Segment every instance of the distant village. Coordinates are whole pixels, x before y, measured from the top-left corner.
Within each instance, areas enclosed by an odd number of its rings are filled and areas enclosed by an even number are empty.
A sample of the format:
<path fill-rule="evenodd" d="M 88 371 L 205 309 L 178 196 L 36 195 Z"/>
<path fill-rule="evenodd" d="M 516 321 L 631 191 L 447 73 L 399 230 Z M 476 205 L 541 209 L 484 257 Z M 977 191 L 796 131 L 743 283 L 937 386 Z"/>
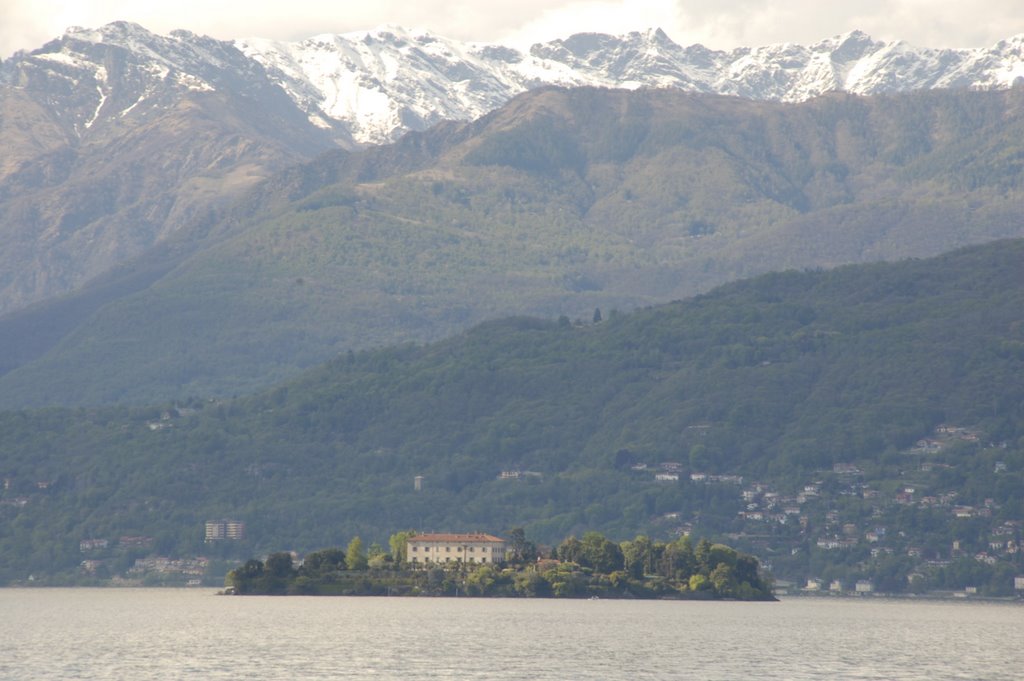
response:
<path fill-rule="evenodd" d="M 1021 566 L 1024 518 L 993 520 L 999 507 L 991 497 L 978 504 L 964 504 L 956 491 L 937 488 L 939 473 L 951 466 L 928 459 L 958 442 L 977 443 L 981 434 L 973 429 L 941 424 L 930 437 L 919 440 L 905 455 L 914 465 L 902 474 L 906 483 L 894 488 L 875 487 L 864 481 L 864 472 L 854 463 L 838 463 L 785 493 L 764 482 L 747 482 L 741 475 L 719 475 L 698 471 L 685 472 L 686 468 L 681 462 L 635 463 L 629 467 L 633 475 L 646 475 L 660 483 L 679 483 L 682 476 L 691 484 L 735 486 L 739 510 L 725 537 L 739 547 L 761 557 L 763 568 L 771 573 L 775 567 L 770 556 L 805 551 L 835 552 L 837 561 L 845 562 L 849 553 L 877 558 L 902 554 L 916 561 L 920 570 L 909 573 L 908 581 L 922 577 L 924 570 L 948 567 L 954 560 L 966 557 L 991 566 L 1002 560 L 1015 564 L 1020 574 L 1013 583 L 1018 594 L 1024 596 L 1024 570 Z M 987 540 L 982 543 L 955 538 L 943 547 L 918 545 L 908 538 L 896 518 L 902 509 L 927 509 L 960 521 L 975 519 L 986 527 Z M 877 592 L 872 579 L 825 581 L 813 574 L 802 583 L 778 579 L 776 586 L 779 594 L 805 593 L 868 594 Z M 691 533 L 700 520 L 684 518 L 682 513 L 667 513 L 657 519 L 676 535 Z M 540 473 L 504 471 L 500 479 L 515 480 Z M 1007 472 L 1006 462 L 995 460 L 992 472 L 997 475 Z M 953 596 L 974 596 L 978 588 L 969 586 Z M 1006 445 L 991 445 L 992 450 L 1003 449 Z"/>
<path fill-rule="evenodd" d="M 877 488 L 864 481 L 864 473 L 853 463 L 839 463 L 812 479 L 797 485 L 797 493 L 784 494 L 770 485 L 758 482 L 745 483 L 742 477 L 694 472 L 689 475 L 691 483 L 736 485 L 741 504 L 734 530 L 726 535 L 739 546 L 762 557 L 762 566 L 770 572 L 774 567 L 769 556 L 811 550 L 869 556 L 873 559 L 902 554 L 915 560 L 919 568 L 906 576 L 910 582 L 923 577 L 925 570 L 948 567 L 954 560 L 966 557 L 991 566 L 1002 560 L 1016 565 L 1021 576 L 1021 545 L 1024 520 L 1019 518 L 992 520 L 999 507 L 991 497 L 975 505 L 963 503 L 956 491 L 941 489 L 937 473 L 951 466 L 927 459 L 957 442 L 977 443 L 981 434 L 971 429 L 941 424 L 930 437 L 920 440 L 906 453 L 915 465 L 902 473 L 906 483 L 890 489 Z M 898 517 L 902 509 L 924 509 L 958 520 L 976 519 L 985 527 L 986 542 L 954 538 L 945 546 L 926 546 L 913 542 L 900 527 Z M 871 579 L 827 581 L 811 574 L 803 584 L 778 579 L 775 590 L 780 594 L 827 592 L 835 594 L 872 594 L 877 588 Z M 672 480 L 679 472 L 662 463 L 654 474 L 656 480 Z M 960 597 L 978 595 L 978 587 L 968 586 L 961 593 L 947 594 Z M 1014 579 L 1015 592 L 1024 596 L 1024 575 Z M 1006 463 L 995 460 L 992 473 L 1006 473 Z M 689 532 L 693 525 L 681 525 L 676 531 Z M 845 555 L 836 555 L 837 560 L 844 561 Z M 1006 445 L 991 446 L 998 450 Z"/>
<path fill-rule="evenodd" d="M 207 557 L 172 558 L 151 554 L 156 542 L 152 536 L 122 536 L 114 540 L 103 538 L 83 538 L 79 543 L 79 551 L 88 557 L 81 560 L 80 569 L 85 574 L 100 578 L 109 578 L 112 583 L 124 585 L 155 584 L 176 584 L 190 586 L 211 585 L 208 579 L 211 560 Z M 233 519 L 220 519 L 205 521 L 204 542 L 209 545 L 224 542 L 240 541 L 245 538 L 245 522 Z M 145 553 L 140 557 L 134 557 L 123 573 L 110 570 L 111 566 L 124 563 L 118 558 Z M 216 575 L 214 585 L 218 584 L 223 575 Z"/>

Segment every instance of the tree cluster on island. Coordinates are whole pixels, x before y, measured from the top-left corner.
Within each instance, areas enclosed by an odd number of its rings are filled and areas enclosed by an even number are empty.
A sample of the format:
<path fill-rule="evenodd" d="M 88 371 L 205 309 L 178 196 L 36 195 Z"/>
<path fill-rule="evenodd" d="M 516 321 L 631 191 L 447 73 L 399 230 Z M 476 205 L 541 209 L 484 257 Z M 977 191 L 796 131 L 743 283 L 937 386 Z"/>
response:
<path fill-rule="evenodd" d="M 360 537 L 353 538 L 346 549 L 330 548 L 312 552 L 297 566 L 291 552 L 271 553 L 264 562 L 254 558 L 228 573 L 226 580 L 227 593 L 246 595 L 391 595 L 592 598 L 773 600 L 770 585 L 759 575 L 757 558 L 702 538 L 694 547 L 688 535 L 669 542 L 654 541 L 643 535 L 617 544 L 598 532 L 587 532 L 580 538 L 570 536 L 543 558 L 535 544 L 527 540 L 521 527 L 510 532 L 508 560 L 498 565 L 455 562 L 418 564 L 407 562 L 406 545 L 413 532 L 398 532 L 389 539 L 390 552 L 375 543 L 365 551 Z"/>

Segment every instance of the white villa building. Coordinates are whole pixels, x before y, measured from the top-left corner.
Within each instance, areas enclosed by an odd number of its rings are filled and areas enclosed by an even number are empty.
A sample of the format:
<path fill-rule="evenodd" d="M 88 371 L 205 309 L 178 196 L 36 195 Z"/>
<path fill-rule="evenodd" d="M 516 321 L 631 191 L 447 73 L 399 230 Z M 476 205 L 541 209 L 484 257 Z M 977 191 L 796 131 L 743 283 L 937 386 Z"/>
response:
<path fill-rule="evenodd" d="M 462 562 L 467 563 L 504 563 L 507 545 L 504 539 L 491 535 L 480 533 L 470 533 L 468 534 L 424 534 L 413 536 L 407 540 L 407 561 L 414 564 Z"/>

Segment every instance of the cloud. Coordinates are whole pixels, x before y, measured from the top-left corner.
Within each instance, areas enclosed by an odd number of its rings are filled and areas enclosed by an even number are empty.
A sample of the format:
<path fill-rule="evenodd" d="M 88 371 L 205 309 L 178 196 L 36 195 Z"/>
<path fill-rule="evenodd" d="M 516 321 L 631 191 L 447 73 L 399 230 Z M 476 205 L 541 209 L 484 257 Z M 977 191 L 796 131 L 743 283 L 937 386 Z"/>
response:
<path fill-rule="evenodd" d="M 627 1 L 581 1 L 558 4 L 547 3 L 543 10 L 514 30 L 505 32 L 499 39 L 504 43 L 525 47 L 533 43 L 561 38 L 580 32 L 600 32 L 618 34 L 660 27 L 673 37 L 681 23 L 681 13 L 677 2 L 673 0 L 631 0 Z"/>
<path fill-rule="evenodd" d="M 986 46 L 1024 30 L 1024 13 L 1020 12 L 1020 0 L 987 0 L 982 7 L 957 0 L 863 0 L 857 3 L 823 3 L 818 0 L 563 0 L 419 0 L 376 0 L 372 2 L 345 0 L 174 0 L 89 0 L 0 0 L 0 57 L 19 49 L 32 49 L 57 36 L 71 25 L 94 27 L 119 19 L 137 22 L 158 34 L 181 28 L 223 39 L 254 36 L 293 41 L 320 33 L 338 33 L 367 29 L 386 23 L 425 29 L 456 39 L 492 42 L 509 41 L 522 45 L 584 31 L 620 33 L 660 26 L 681 45 L 699 42 L 718 49 L 782 42 L 810 43 L 857 28 L 883 40 L 903 39 L 921 46 Z"/>
<path fill-rule="evenodd" d="M 1024 14 L 1020 10 L 1020 0 L 987 0 L 982 8 L 955 0 L 862 0 L 848 3 L 828 2 L 817 0 L 778 0 L 774 2 L 759 0 L 695 0 L 679 2 L 684 24 L 680 30 L 696 37 L 695 41 L 719 48 L 786 42 L 808 44 L 858 28 L 879 40 L 903 40 L 919 46 L 936 47 L 987 47 L 1002 39 L 1024 32 Z"/>
<path fill-rule="evenodd" d="M 462 39 L 490 40 L 509 28 L 525 23 L 548 7 L 559 4 L 557 0 L 527 0 L 482 3 L 477 0 L 424 0 L 414 3 L 403 0 L 375 0 L 371 2 L 353 2 L 349 0 L 227 0 L 176 0 L 172 2 L 149 0 L 92 0 L 88 2 L 53 0 L 0 0 L 0 38 L 5 46 L 15 41 L 32 41 L 20 47 L 36 46 L 63 33 L 67 27 L 76 25 L 94 27 L 117 20 L 134 21 L 159 34 L 182 28 L 224 39 L 252 36 L 286 39 L 307 37 L 321 33 L 338 33 L 368 29 L 384 24 L 396 24 L 411 28 L 427 28 L 440 34 Z"/>

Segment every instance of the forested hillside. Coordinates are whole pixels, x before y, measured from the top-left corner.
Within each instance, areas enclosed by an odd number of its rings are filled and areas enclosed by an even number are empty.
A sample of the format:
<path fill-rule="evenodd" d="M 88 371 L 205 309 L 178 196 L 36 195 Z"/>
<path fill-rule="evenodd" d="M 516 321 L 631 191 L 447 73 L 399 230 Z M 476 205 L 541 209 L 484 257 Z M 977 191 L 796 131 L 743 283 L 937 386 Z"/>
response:
<path fill-rule="evenodd" d="M 443 338 L 482 321 L 512 315 L 589 319 L 594 308 L 627 310 L 691 295 L 737 278 L 774 270 L 928 256 L 971 243 L 1021 235 L 1024 88 L 1000 92 L 937 91 L 868 98 L 833 94 L 800 104 L 780 104 L 658 90 L 627 92 L 584 88 L 531 91 L 472 124 L 445 124 L 387 146 L 351 153 L 335 152 L 274 176 L 209 229 L 202 243 L 137 263 L 71 298 L 0 319 L 0 336 L 12 346 L 0 377 L 0 405 L 91 404 L 246 394 L 348 350 Z"/>
<path fill-rule="evenodd" d="M 127 561 L 113 549 L 119 536 L 149 536 L 151 551 L 166 554 L 308 550 L 340 544 L 356 534 L 381 541 L 397 529 L 500 532 L 521 525 L 539 542 L 558 542 L 570 533 L 596 529 L 619 541 L 642 531 L 660 537 L 691 528 L 700 535 L 729 533 L 790 574 L 868 557 L 852 553 L 815 558 L 818 545 L 849 522 L 862 533 L 869 523 L 888 526 L 892 551 L 947 552 L 954 538 L 965 548 L 987 546 L 992 528 L 1024 519 L 1024 241 L 1004 241 L 931 259 L 774 274 L 725 286 L 700 296 L 627 314 L 604 309 L 581 322 L 520 317 L 490 322 L 442 342 L 344 354 L 324 366 L 267 392 L 233 401 L 197 400 L 150 408 L 53 409 L 0 414 L 3 489 L 0 493 L 0 575 L 5 581 L 77 566 L 82 539 L 110 538 L 112 547 L 98 559 Z M 741 496 L 755 482 L 754 495 L 790 498 L 801 521 L 755 531 L 743 523 L 749 507 Z M 247 539 L 234 546 L 203 547 L 203 520 L 225 516 L 247 522 Z M 978 510 L 961 518 L 949 503 Z"/>

